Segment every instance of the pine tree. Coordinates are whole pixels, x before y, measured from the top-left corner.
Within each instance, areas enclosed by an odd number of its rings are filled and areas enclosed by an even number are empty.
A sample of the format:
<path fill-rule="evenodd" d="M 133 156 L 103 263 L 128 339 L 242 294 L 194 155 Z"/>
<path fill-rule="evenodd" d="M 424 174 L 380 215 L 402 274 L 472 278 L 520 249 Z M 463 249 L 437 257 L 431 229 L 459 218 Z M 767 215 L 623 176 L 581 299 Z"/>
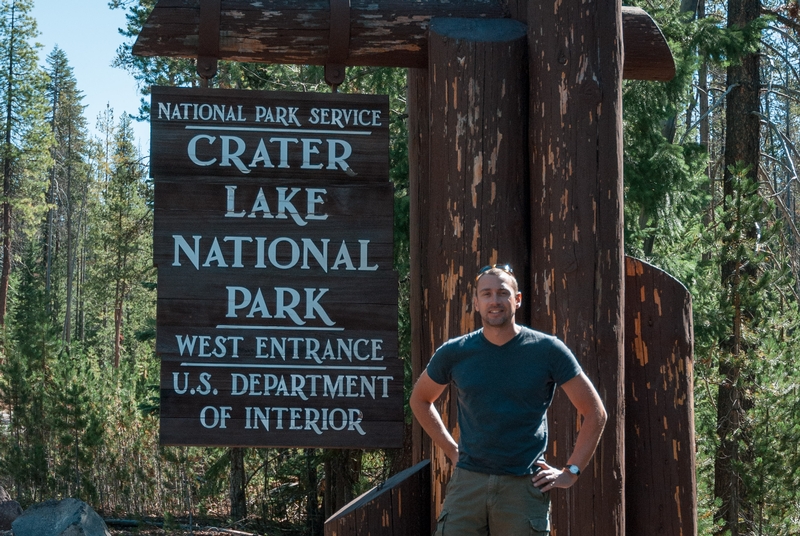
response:
<path fill-rule="evenodd" d="M 1 234 L 2 238 L 2 267 L 0 271 L 0 327 L 5 325 L 13 256 L 12 244 L 14 228 L 30 229 L 31 219 L 39 222 L 35 212 L 43 206 L 42 171 L 41 167 L 47 157 L 47 132 L 44 114 L 43 86 L 45 79 L 37 63 L 38 59 L 36 50 L 31 42 L 37 35 L 36 24 L 28 15 L 31 8 L 31 0 L 5 0 L 0 5 L 0 101 L 4 105 L 0 123 L 3 132 L 0 153 L 2 160 L 3 185 Z"/>
<path fill-rule="evenodd" d="M 152 269 L 152 240 L 150 234 L 152 230 L 152 186 L 146 179 L 146 170 L 135 148 L 131 120 L 128 116 L 123 116 L 111 137 L 111 157 L 108 163 L 108 180 L 99 184 L 98 199 L 92 232 L 93 252 L 94 260 L 91 274 L 94 293 L 106 312 L 110 309 L 112 316 L 113 334 L 111 334 L 112 362 L 115 367 L 119 367 L 123 347 L 125 306 L 133 291 L 150 278 L 149 274 Z"/>
<path fill-rule="evenodd" d="M 738 244 L 743 235 L 754 240 L 758 231 L 753 222 L 742 221 L 742 206 L 746 197 L 758 199 L 756 188 L 760 157 L 760 86 L 759 55 L 757 50 L 751 50 L 738 61 L 728 66 L 727 85 L 730 90 L 727 96 L 725 162 L 723 185 L 725 217 L 723 222 L 727 230 L 726 251 L 736 252 L 720 264 L 723 284 L 729 291 L 728 305 L 732 308 L 732 323 L 723 345 L 725 351 L 720 360 L 719 371 L 723 380 L 719 387 L 717 401 L 717 420 L 720 439 L 715 462 L 715 496 L 723 501 L 716 518 L 723 521 L 719 532 L 738 536 L 748 530 L 741 520 L 753 518 L 753 502 L 742 475 L 742 465 L 751 461 L 752 453 L 748 445 L 752 432 L 747 424 L 747 413 L 752 407 L 750 396 L 752 377 L 743 362 L 750 350 L 743 335 L 744 324 L 752 313 L 746 303 L 748 299 L 746 283 L 757 276 L 756 265 L 743 256 Z M 761 0 L 728 0 L 728 27 L 742 28 L 756 21 L 760 15 Z"/>
<path fill-rule="evenodd" d="M 50 399 L 48 389 L 52 379 L 52 366 L 61 350 L 56 330 L 51 322 L 45 306 L 46 300 L 40 272 L 25 270 L 12 300 L 13 304 L 5 362 L 0 368 L 0 394 L 11 415 L 10 433 L 2 436 L 4 454 L 2 461 L 3 474 L 9 475 L 14 481 L 20 502 L 34 501 L 47 494 L 50 485 L 49 442 L 52 423 Z M 29 247 L 24 258 L 27 265 L 36 266 L 39 261 L 34 248 Z"/>
<path fill-rule="evenodd" d="M 61 493 L 67 496 L 93 500 L 97 498 L 97 488 L 91 477 L 91 465 L 96 449 L 102 444 L 104 437 L 104 416 L 93 398 L 102 387 L 93 375 L 94 368 L 85 363 L 86 357 L 82 355 L 62 355 L 54 370 L 51 394 L 53 401 L 53 426 L 54 444 L 58 447 L 57 467 L 53 468 L 61 483 Z"/>
<path fill-rule="evenodd" d="M 46 287 L 50 292 L 53 263 L 53 247 L 56 240 L 66 242 L 65 259 L 59 259 L 63 265 L 66 277 L 63 294 L 63 339 L 68 346 L 73 334 L 73 309 L 77 253 L 80 249 L 78 223 L 83 217 L 90 170 L 88 163 L 88 135 L 81 92 L 77 88 L 77 82 L 63 50 L 55 48 L 47 58 L 49 81 L 47 87 L 47 97 L 49 108 L 49 122 L 54 140 L 51 151 L 53 161 L 48 192 L 49 209 L 45 226 L 45 237 L 44 241 L 47 282 Z M 63 226 L 54 226 L 54 219 L 65 222 Z"/>

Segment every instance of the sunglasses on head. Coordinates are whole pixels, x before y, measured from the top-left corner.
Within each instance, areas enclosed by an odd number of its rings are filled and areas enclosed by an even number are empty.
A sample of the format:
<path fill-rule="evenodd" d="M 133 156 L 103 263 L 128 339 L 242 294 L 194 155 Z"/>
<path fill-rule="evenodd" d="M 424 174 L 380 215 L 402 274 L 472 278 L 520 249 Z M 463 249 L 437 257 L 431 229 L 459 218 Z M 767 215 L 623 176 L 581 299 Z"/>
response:
<path fill-rule="evenodd" d="M 501 270 L 514 277 L 513 271 L 512 267 L 508 264 L 494 264 L 485 266 L 479 270 L 475 277 L 476 281 L 480 278 L 483 274 L 492 269 L 497 269 Z"/>

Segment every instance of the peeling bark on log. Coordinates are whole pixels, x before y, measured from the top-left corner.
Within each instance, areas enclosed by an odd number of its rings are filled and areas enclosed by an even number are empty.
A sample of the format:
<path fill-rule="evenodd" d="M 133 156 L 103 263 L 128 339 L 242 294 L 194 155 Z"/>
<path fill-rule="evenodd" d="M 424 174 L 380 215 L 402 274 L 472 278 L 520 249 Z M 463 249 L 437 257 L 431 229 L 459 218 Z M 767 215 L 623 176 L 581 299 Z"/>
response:
<path fill-rule="evenodd" d="M 407 97 L 409 146 L 410 248 L 411 259 L 410 268 L 410 311 L 412 351 L 412 381 L 417 381 L 433 352 L 426 326 L 430 326 L 430 314 L 425 305 L 425 294 L 422 278 L 424 273 L 427 281 L 428 276 L 427 263 L 423 271 L 423 246 L 427 247 L 428 237 L 420 236 L 426 228 L 421 222 L 428 211 L 428 201 L 427 192 L 430 182 L 429 156 L 430 152 L 429 79 L 427 69 L 409 69 L 407 77 L 408 82 Z M 417 420 L 412 418 L 412 463 L 418 463 L 431 457 L 431 442 L 424 433 Z"/>
<path fill-rule="evenodd" d="M 237 61 L 294 64 L 323 64 L 327 61 L 330 30 L 330 0 L 284 0 L 268 2 L 252 2 L 248 0 L 224 0 L 221 11 L 220 59 Z M 351 0 L 351 33 L 348 65 L 427 67 L 427 30 L 431 17 L 505 17 L 505 9 L 501 2 L 494 0 L 464 0 L 454 3 L 438 0 L 410 1 L 404 0 Z M 149 56 L 197 57 L 200 0 L 160 0 L 145 24 L 133 50 L 134 55 Z"/>
<path fill-rule="evenodd" d="M 691 298 L 685 287 L 664 272 L 639 260 L 628 257 L 626 263 L 625 308 L 625 376 L 626 398 L 625 429 L 625 458 L 626 476 L 625 487 L 626 531 L 629 536 L 693 536 L 697 534 L 697 511 L 693 390 L 693 332 Z"/>
<path fill-rule="evenodd" d="M 596 454 L 575 487 L 553 492 L 553 523 L 557 534 L 619 536 L 625 533 L 624 504 L 624 415 L 623 370 L 622 127 L 621 78 L 622 46 L 620 2 L 583 3 L 579 0 L 566 0 L 555 3 L 528 2 L 528 37 L 530 68 L 531 227 L 532 327 L 558 336 L 572 349 L 606 406 L 608 421 Z M 565 466 L 580 427 L 574 408 L 560 390 L 549 413 L 552 442 L 548 456 L 550 465 Z"/>
<path fill-rule="evenodd" d="M 482 265 L 503 262 L 512 264 L 522 286 L 527 281 L 528 217 L 526 124 L 527 88 L 525 26 L 511 19 L 485 20 L 434 19 L 431 24 L 430 63 L 428 71 L 412 70 L 409 76 L 410 146 L 411 173 L 413 238 L 412 311 L 414 346 L 414 374 L 417 378 L 436 348 L 450 338 L 472 331 L 480 324 L 472 310 L 473 276 Z M 416 424 L 414 461 L 431 457 L 433 514 L 438 514 L 452 469 L 441 450 L 431 446 Z M 447 391 L 437 405 L 451 431 L 456 427 L 456 403 Z M 518 321 L 526 323 L 526 313 L 518 312 Z"/>
<path fill-rule="evenodd" d="M 455 2 L 440 0 L 411 1 L 405 0 L 351 0 L 351 34 L 348 65 L 426 68 L 428 59 L 427 33 L 431 18 L 459 17 L 464 18 L 520 18 L 524 5 L 518 1 L 508 3 L 501 0 L 462 0 Z M 286 0 L 258 3 L 247 0 L 223 0 L 221 12 L 220 60 L 288 64 L 326 64 L 330 29 L 330 0 Z M 145 23 L 133 49 L 134 54 L 140 56 L 197 57 L 198 53 L 199 0 L 160 0 Z M 663 34 L 650 16 L 639 8 L 623 7 L 623 29 L 626 43 L 624 77 L 628 79 L 669 80 L 675 75 L 674 61 Z"/>

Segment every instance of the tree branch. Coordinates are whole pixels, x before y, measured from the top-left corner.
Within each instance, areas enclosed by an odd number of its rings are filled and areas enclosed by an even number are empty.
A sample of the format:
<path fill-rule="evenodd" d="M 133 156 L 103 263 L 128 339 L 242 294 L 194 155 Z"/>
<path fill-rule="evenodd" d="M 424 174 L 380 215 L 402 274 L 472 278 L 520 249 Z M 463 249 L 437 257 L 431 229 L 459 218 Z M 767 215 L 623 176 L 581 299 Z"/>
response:
<path fill-rule="evenodd" d="M 783 15 L 776 10 L 774 10 L 762 5 L 761 8 L 761 13 L 766 15 L 770 15 L 774 17 L 779 22 L 793 29 L 798 32 L 800 32 L 800 23 L 790 18 Z"/>

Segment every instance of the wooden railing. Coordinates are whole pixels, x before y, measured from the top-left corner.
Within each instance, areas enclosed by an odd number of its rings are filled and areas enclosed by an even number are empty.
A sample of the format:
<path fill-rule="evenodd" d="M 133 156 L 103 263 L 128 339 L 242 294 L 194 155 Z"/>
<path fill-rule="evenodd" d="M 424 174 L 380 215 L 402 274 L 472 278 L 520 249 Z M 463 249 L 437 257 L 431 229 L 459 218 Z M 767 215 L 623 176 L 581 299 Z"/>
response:
<path fill-rule="evenodd" d="M 426 460 L 391 477 L 382 485 L 376 487 L 356 498 L 333 515 L 325 523 L 324 532 L 325 536 L 418 536 L 430 534 L 430 462 Z"/>

